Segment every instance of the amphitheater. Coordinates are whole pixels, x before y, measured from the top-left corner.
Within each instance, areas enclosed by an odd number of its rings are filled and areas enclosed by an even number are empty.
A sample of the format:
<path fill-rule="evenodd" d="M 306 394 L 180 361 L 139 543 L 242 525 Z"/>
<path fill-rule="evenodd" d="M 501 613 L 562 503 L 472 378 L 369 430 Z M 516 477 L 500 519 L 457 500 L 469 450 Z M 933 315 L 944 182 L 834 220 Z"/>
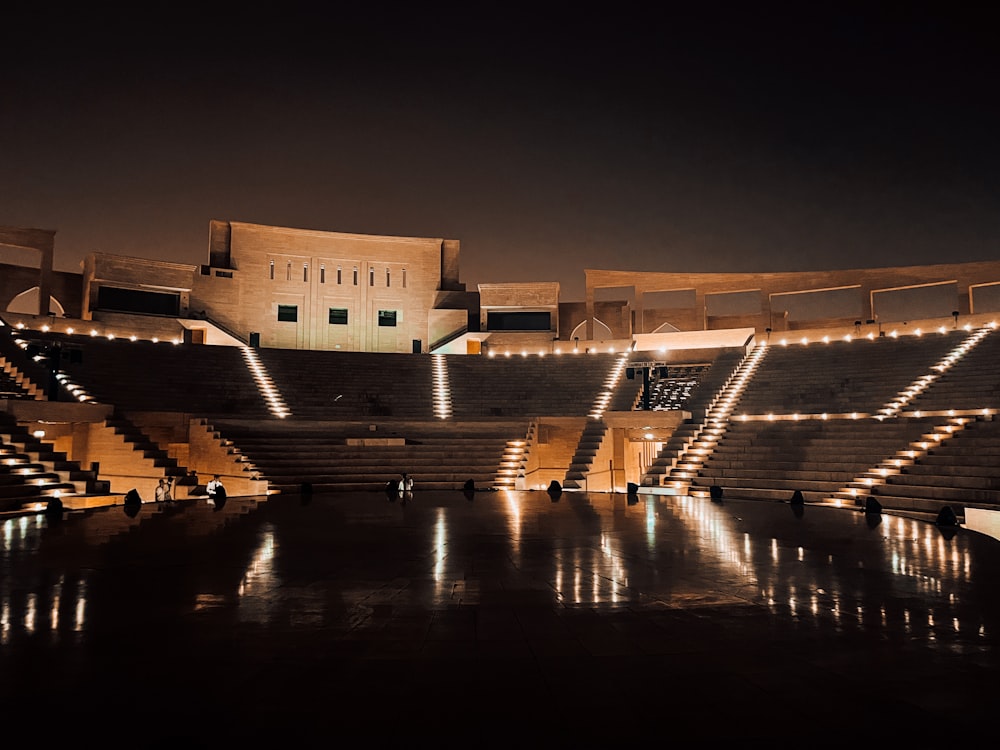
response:
<path fill-rule="evenodd" d="M 233 495 L 380 489 L 406 470 L 420 489 L 543 490 L 555 483 L 564 491 L 651 493 L 787 501 L 798 491 L 806 502 L 856 508 L 873 497 L 885 510 L 932 516 L 948 505 L 961 517 L 1000 507 L 1000 386 L 995 365 L 1000 349 L 996 323 L 988 316 L 975 320 L 940 319 L 909 324 L 904 333 L 854 327 L 795 332 L 795 339 L 750 333 L 744 345 L 692 350 L 688 361 L 675 353 L 667 367 L 631 342 L 545 355 L 483 356 L 314 351 L 201 345 L 65 333 L 4 319 L 0 341 L 4 378 L 2 508 L 6 513 L 35 512 L 55 495 L 70 509 L 120 503 L 131 488 L 148 501 L 160 477 L 173 478 L 177 500 L 200 496 L 210 475 L 220 474 Z"/>
<path fill-rule="evenodd" d="M 481 284 L 472 292 L 459 280 L 457 240 L 356 235 L 212 220 L 207 264 L 200 266 L 90 253 L 77 275 L 52 271 L 56 232 L 0 226 L 0 244 L 39 255 L 38 268 L 4 265 L 0 286 L 0 513 L 35 513 L 56 497 L 69 510 L 119 504 L 130 492 L 149 502 L 160 479 L 170 479 L 176 500 L 201 497 L 211 476 L 220 475 L 231 495 L 256 496 L 293 492 L 382 491 L 405 471 L 422 490 L 520 491 L 545 490 L 722 497 L 884 509 L 933 517 L 947 506 L 962 520 L 995 510 L 1000 502 L 996 315 L 1000 308 L 1000 262 L 990 262 L 794 273 L 647 273 L 586 269 L 586 300 L 562 302 L 557 282 Z"/>
<path fill-rule="evenodd" d="M 107 256 L 87 258 L 82 275 L 49 273 L 53 233 L 0 229 L 0 240 L 42 250 L 40 270 L 0 266 L 0 696 L 20 724 L 42 727 L 51 742 L 75 742 L 98 726 L 109 747 L 264 747 L 299 739 L 475 741 L 542 737 L 587 742 L 649 736 L 768 742 L 943 740 L 993 729 L 998 694 L 1000 611 L 992 582 L 1000 561 L 1000 397 L 997 371 L 1000 262 L 791 274 L 655 274 L 587 270 L 586 301 L 563 303 L 555 283 L 483 284 L 472 294 L 457 279 L 457 244 L 446 240 L 375 238 L 214 223 L 209 263 L 201 267 Z M 230 492 L 226 503 L 208 501 L 205 485 L 218 474 Z M 894 308 L 895 299 L 920 294 L 922 315 Z M 153 502 L 162 479 L 173 479 L 175 503 Z M 405 471 L 416 483 L 410 496 L 388 489 Z"/>

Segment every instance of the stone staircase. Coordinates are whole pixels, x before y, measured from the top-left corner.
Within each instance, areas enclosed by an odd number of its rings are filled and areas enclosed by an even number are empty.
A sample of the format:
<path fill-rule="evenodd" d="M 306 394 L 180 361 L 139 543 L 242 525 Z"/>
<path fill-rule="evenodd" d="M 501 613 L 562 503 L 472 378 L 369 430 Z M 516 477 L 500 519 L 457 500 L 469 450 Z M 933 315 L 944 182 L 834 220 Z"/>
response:
<path fill-rule="evenodd" d="M 35 437 L 6 413 L 0 413 L 0 511 L 16 511 L 27 505 L 46 502 L 53 497 L 87 494 L 96 491 L 97 477 L 95 471 L 83 469 L 77 462 L 67 460 L 66 454 L 55 450 L 52 444 Z"/>
<path fill-rule="evenodd" d="M 532 438 L 536 429 L 534 421 L 529 428 L 525 438 L 508 440 L 493 482 L 493 487 L 498 490 L 503 489 L 515 490 L 518 479 L 524 479 L 524 461 Z"/>
<path fill-rule="evenodd" d="M 123 412 L 116 410 L 105 421 L 106 427 L 122 438 L 133 450 L 141 454 L 143 460 L 150 462 L 156 470 L 157 479 L 161 476 L 173 482 L 173 494 L 175 498 L 186 497 L 197 484 L 197 478 L 185 467 L 179 465 L 178 461 L 170 456 L 167 451 L 152 439 Z"/>
<path fill-rule="evenodd" d="M 573 456 L 563 482 L 563 489 L 586 490 L 586 478 L 592 467 L 596 456 L 607 432 L 607 425 L 602 419 L 589 419 L 582 433 L 576 450 Z"/>
<path fill-rule="evenodd" d="M 645 474 L 641 483 L 649 485 L 655 483 L 670 486 L 676 494 L 686 494 L 694 492 L 692 479 L 696 477 L 704 460 L 711 455 L 727 428 L 731 413 L 767 352 L 766 345 L 756 345 L 736 366 L 728 375 L 717 391 L 708 401 L 703 412 L 699 409 L 694 417 L 667 443 Z"/>
<path fill-rule="evenodd" d="M 510 459 L 512 449 L 523 444 L 529 423 L 525 420 L 493 420 L 478 422 L 417 422 L 386 420 L 360 422 L 260 421 L 217 420 L 211 425 L 223 439 L 237 448 L 250 467 L 276 491 L 297 492 L 306 484 L 316 493 L 344 490 L 382 490 L 388 481 L 395 480 L 404 472 L 413 477 L 416 491 L 423 489 L 461 489 L 470 478 L 478 489 L 507 486 L 511 476 L 505 469 L 500 483 L 501 469 L 511 462 L 510 470 L 516 472 L 521 459 Z"/>
<path fill-rule="evenodd" d="M 158 409 L 202 418 L 243 469 L 258 472 L 278 491 L 296 491 L 306 482 L 315 490 L 379 489 L 406 470 L 421 488 L 461 489 L 470 478 L 479 487 L 512 488 L 523 478 L 539 418 L 586 419 L 582 434 L 574 431 L 547 466 L 570 489 L 587 489 L 586 478 L 606 436 L 605 409 L 631 411 L 641 400 L 636 381 L 622 381 L 623 355 L 489 358 L 454 355 L 427 356 L 264 350 L 248 361 L 245 349 L 82 339 L 74 342 L 81 355 L 62 364 L 97 401 L 117 405 L 106 425 L 118 442 L 93 434 L 100 451 L 128 444 L 149 467 L 148 478 L 171 475 L 183 487 L 189 474 L 162 446 L 132 415 Z M 758 346 L 722 353 L 706 369 L 664 384 L 656 403 L 690 412 L 643 473 L 640 483 L 680 494 L 711 495 L 714 487 L 748 499 L 785 500 L 798 489 L 810 502 L 853 503 L 871 494 L 886 505 L 929 512 L 942 504 L 998 506 L 996 424 L 1000 403 L 1000 383 L 994 373 L 1000 338 L 988 327 L 892 339 Z M 95 488 L 97 468 L 88 475 L 22 431 L 4 438 L 4 451 L 25 469 L 2 468 L 0 498 L 88 492 Z M 267 403 L 272 386 L 285 400 Z"/>

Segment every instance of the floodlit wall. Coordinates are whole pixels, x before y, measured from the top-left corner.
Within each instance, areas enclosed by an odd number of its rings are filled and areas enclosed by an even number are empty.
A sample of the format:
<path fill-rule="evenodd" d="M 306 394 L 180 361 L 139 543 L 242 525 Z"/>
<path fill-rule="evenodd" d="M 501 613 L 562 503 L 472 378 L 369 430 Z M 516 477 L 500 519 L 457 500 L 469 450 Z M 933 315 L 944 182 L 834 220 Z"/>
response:
<path fill-rule="evenodd" d="M 587 338 L 593 338 L 602 293 L 628 294 L 633 309 L 631 334 L 646 334 L 668 329 L 681 331 L 753 328 L 758 334 L 872 323 L 904 324 L 915 319 L 928 319 L 1000 312 L 1000 261 L 823 271 L 768 273 L 659 273 L 586 269 L 586 300 Z"/>

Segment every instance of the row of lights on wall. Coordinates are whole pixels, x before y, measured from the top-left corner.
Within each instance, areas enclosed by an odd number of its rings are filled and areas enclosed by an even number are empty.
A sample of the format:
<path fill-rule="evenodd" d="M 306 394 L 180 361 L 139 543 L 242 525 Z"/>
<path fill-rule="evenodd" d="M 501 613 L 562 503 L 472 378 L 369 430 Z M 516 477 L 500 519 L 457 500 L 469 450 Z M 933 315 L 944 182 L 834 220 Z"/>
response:
<path fill-rule="evenodd" d="M 103 337 L 110 341 L 117 340 L 118 337 L 113 333 L 105 333 Z M 90 329 L 89 336 L 93 338 L 102 336 L 102 334 L 95 329 Z M 43 332 L 49 332 L 53 330 L 51 326 L 47 324 L 43 324 L 39 329 Z M 71 335 L 78 333 L 74 327 L 67 327 L 64 332 Z M 182 343 L 182 339 L 176 337 L 168 341 L 173 344 L 178 345 Z M 140 340 L 135 334 L 125 337 L 129 341 L 134 342 Z M 19 322 L 15 325 L 18 330 L 23 330 L 27 328 L 23 322 Z M 149 340 L 156 344 L 160 342 L 159 337 L 153 337 Z"/>
<path fill-rule="evenodd" d="M 833 341 L 840 340 L 847 342 L 862 340 L 873 341 L 877 338 L 874 332 L 870 332 L 863 336 L 855 336 L 851 334 L 846 334 L 838 339 L 825 335 L 817 341 L 823 343 L 829 343 Z M 775 343 L 784 347 L 795 343 L 806 345 L 813 343 L 808 337 L 803 337 L 798 342 L 790 341 L 785 337 Z M 940 334 L 946 334 L 953 330 L 940 325 L 935 331 Z M 912 335 L 920 337 L 927 333 L 920 328 L 916 328 L 912 333 L 906 335 Z M 897 338 L 901 335 L 898 331 L 894 329 L 885 335 L 891 338 Z M 971 332 L 973 328 L 971 324 L 967 324 L 961 328 L 967 332 Z M 995 328 L 998 323 L 992 322 L 986 326 Z M 766 330 L 770 333 L 770 329 Z"/>
<path fill-rule="evenodd" d="M 500 355 L 508 358 L 519 355 L 526 358 L 532 354 L 543 357 L 550 353 L 556 355 L 560 355 L 565 353 L 578 354 L 582 353 L 593 354 L 607 353 L 614 354 L 617 350 L 615 346 L 609 346 L 604 352 L 598 347 L 587 347 L 582 350 L 577 344 L 571 350 L 565 351 L 560 347 L 555 348 L 552 352 L 547 352 L 543 349 L 533 353 L 523 349 L 519 352 L 504 350 Z M 101 336 L 110 341 L 120 338 L 110 331 L 103 334 L 95 329 L 91 329 L 87 335 L 93 338 Z M 57 332 L 53 327 L 46 323 L 38 328 L 43 332 Z M 183 342 L 182 338 L 175 337 L 167 341 L 177 346 Z M 65 329 L 65 334 L 74 335 L 78 333 L 74 327 L 70 326 Z M 133 334 L 123 338 L 133 342 L 138 341 L 139 337 Z M 17 322 L 16 329 L 23 330 L 28 327 L 22 322 Z M 491 358 L 495 358 L 499 354 L 491 349 L 486 355 Z M 158 344 L 161 339 L 155 336 L 147 340 Z M 667 351 L 661 348 L 660 352 Z"/>
<path fill-rule="evenodd" d="M 543 350 L 535 352 L 530 352 L 526 350 L 522 350 L 518 353 L 505 350 L 502 354 L 503 357 L 508 358 L 518 355 L 525 358 L 531 355 L 532 353 L 540 357 L 545 356 L 550 353 Z M 610 346 L 603 352 L 597 347 L 588 347 L 581 353 L 594 354 L 606 353 L 613 354 L 617 351 L 615 346 Z M 579 348 L 575 348 L 568 352 L 563 352 L 561 348 L 556 348 L 551 353 L 555 355 L 560 355 L 565 353 L 580 354 Z M 495 351 L 491 350 L 486 354 L 490 358 L 495 358 L 499 354 Z"/>

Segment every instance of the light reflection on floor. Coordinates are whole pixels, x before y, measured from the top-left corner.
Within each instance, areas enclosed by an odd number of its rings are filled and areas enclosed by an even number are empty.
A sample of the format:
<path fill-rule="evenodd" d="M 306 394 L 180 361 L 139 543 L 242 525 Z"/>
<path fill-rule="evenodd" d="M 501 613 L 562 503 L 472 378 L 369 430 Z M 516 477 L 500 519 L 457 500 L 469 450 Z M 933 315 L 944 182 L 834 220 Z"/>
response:
<path fill-rule="evenodd" d="M 437 660 L 448 654 L 544 672 L 552 667 L 541 654 L 662 653 L 707 647 L 739 635 L 767 654 L 778 632 L 804 650 L 835 635 L 876 651 L 888 643 L 922 648 L 928 655 L 976 654 L 981 674 L 1000 675 L 994 654 L 1000 616 L 993 583 L 1000 574 L 1000 541 L 966 529 L 944 530 L 922 520 L 826 507 L 655 496 L 480 492 L 468 497 L 457 491 L 417 493 L 404 503 L 379 493 L 230 498 L 223 509 L 192 501 L 129 516 L 119 507 L 67 514 L 57 523 L 41 515 L 8 518 L 0 526 L 0 687 L 16 695 L 21 654 L 41 649 L 42 663 L 103 664 L 109 654 L 96 644 L 124 639 L 138 650 L 149 633 L 170 631 L 181 649 L 170 662 L 154 653 L 141 656 L 169 681 L 185 659 L 211 662 L 228 637 L 243 644 L 227 655 L 259 679 L 256 653 L 282 654 L 282 669 L 292 669 L 306 643 L 342 667 L 360 658 Z M 703 624 L 705 635 L 686 630 L 691 616 Z M 60 671 L 57 678 L 71 691 L 74 679 Z M 672 633 L 679 627 L 688 634 L 682 642 Z"/>

